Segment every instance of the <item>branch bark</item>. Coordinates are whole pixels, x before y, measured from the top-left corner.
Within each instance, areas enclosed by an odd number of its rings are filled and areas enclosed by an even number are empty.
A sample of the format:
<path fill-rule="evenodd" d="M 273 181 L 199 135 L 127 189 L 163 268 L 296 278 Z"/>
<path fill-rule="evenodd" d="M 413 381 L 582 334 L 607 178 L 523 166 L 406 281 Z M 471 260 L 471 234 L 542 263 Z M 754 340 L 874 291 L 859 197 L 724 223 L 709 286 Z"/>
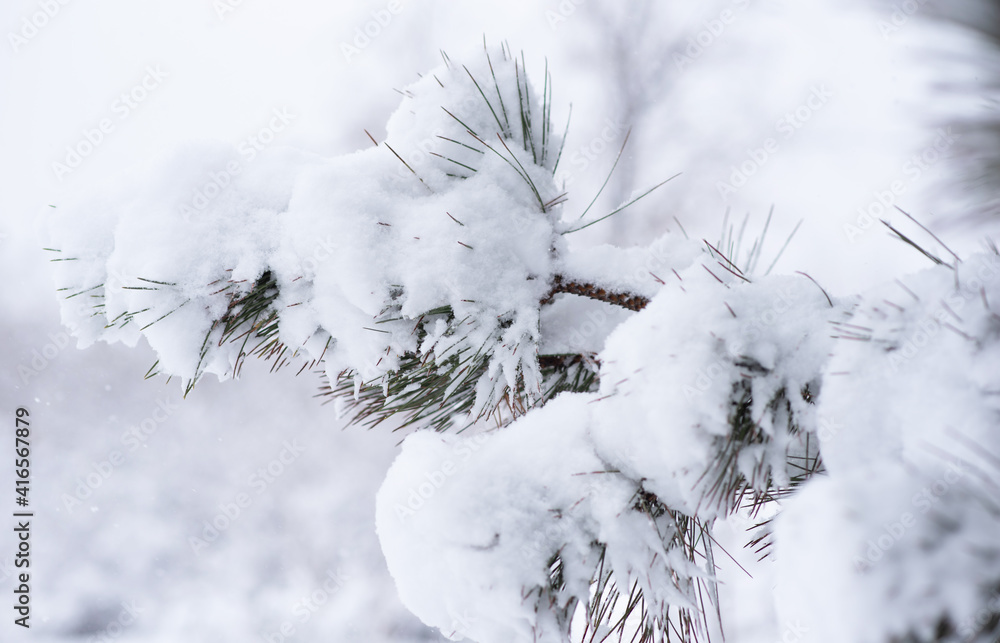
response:
<path fill-rule="evenodd" d="M 555 295 L 559 293 L 568 293 L 610 303 L 630 310 L 637 311 L 642 310 L 649 302 L 649 298 L 631 293 L 620 293 L 609 290 L 590 283 L 582 283 L 568 279 L 560 275 L 556 275 L 553 280 L 553 285 L 547 296 L 540 302 L 544 304 L 551 303 Z"/>

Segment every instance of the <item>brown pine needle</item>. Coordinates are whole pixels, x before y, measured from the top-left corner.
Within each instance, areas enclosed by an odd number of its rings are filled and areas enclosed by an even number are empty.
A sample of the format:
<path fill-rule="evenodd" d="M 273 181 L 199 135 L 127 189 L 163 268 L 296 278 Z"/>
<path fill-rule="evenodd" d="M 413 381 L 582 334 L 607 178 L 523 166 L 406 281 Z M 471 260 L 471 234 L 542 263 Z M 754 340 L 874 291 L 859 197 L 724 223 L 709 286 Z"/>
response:
<path fill-rule="evenodd" d="M 702 267 L 721 284 L 726 285 L 725 283 L 706 266 L 702 263 Z"/>
<path fill-rule="evenodd" d="M 832 300 L 828 294 L 816 280 L 806 273 L 801 271 L 796 271 L 796 273 L 801 275 L 805 277 L 815 284 L 819 288 L 826 298 L 831 308 L 834 307 Z"/>
<path fill-rule="evenodd" d="M 907 212 L 898 206 L 893 206 L 931 236 L 933 238 L 947 251 L 954 257 L 957 263 L 961 263 L 961 260 L 958 255 L 954 252 L 938 237 L 929 229 Z"/>

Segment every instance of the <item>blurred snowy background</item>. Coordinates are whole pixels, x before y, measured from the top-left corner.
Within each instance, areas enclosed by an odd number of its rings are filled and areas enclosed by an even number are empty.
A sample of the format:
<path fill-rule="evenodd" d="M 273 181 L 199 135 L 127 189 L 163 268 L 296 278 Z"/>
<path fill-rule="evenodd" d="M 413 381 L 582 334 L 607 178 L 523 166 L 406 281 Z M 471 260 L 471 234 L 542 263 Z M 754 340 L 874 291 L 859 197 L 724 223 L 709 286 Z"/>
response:
<path fill-rule="evenodd" d="M 603 181 L 630 126 L 630 145 L 596 208 L 609 210 L 636 191 L 682 171 L 682 175 L 623 214 L 578 236 L 577 243 L 641 244 L 668 229 L 717 240 L 726 218 L 738 228 L 749 214 L 747 240 L 755 236 L 774 207 L 764 258 L 774 257 L 798 221 L 804 221 L 774 272 L 806 271 L 837 295 L 854 292 L 925 265 L 877 224 L 897 204 L 945 233 L 955 250 L 974 247 L 979 233 L 951 225 L 971 199 L 957 181 L 956 142 L 947 120 L 984 108 L 985 96 L 942 87 L 975 87 L 980 61 L 974 40 L 958 28 L 923 19 L 924 2 L 890 4 L 844 0 L 695 0 L 661 1 L 557 0 L 460 3 L 407 0 L 353 2 L 210 0 L 139 3 L 122 0 L 7 0 L 0 13 L 0 266 L 6 279 L 0 291 L 0 400 L 11 423 L 16 406 L 30 407 L 33 427 L 33 631 L 12 627 L 12 612 L 0 619 L 0 639 L 47 641 L 439 641 L 398 603 L 374 534 L 374 496 L 402 436 L 342 426 L 331 407 L 312 399 L 319 381 L 250 367 L 239 382 L 205 381 L 184 401 L 178 381 L 142 380 L 154 358 L 148 348 L 98 345 L 79 352 L 61 327 L 42 232 L 46 210 L 74 191 L 138 186 L 152 169 L 194 140 L 240 145 L 258 137 L 332 156 L 370 145 L 364 127 L 379 139 L 403 87 L 441 62 L 439 49 L 460 56 L 502 39 L 524 54 L 539 83 L 547 59 L 555 84 L 553 118 L 560 131 L 573 107 L 560 173 L 570 193 L 569 211 L 581 212 Z M 730 640 L 765 641 L 779 629 L 756 585 L 734 578 L 725 594 L 736 625 Z M 11 597 L 13 536 L 5 527 L 0 538 L 0 592 Z M 12 465 L 0 466 L 0 485 L 12 490 Z M 753 556 L 737 549 L 730 552 L 747 565 Z"/>

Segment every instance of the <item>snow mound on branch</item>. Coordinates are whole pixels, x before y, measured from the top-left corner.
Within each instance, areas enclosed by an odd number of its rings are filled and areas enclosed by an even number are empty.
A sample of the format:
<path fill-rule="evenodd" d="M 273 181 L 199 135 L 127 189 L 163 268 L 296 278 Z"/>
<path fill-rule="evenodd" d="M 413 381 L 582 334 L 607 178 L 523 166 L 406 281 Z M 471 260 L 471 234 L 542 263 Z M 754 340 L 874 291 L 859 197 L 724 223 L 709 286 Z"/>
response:
<path fill-rule="evenodd" d="M 893 462 L 814 480 L 779 514 L 775 556 L 779 569 L 778 604 L 783 622 L 798 623 L 807 632 L 806 641 L 875 643 L 889 640 L 944 641 L 994 641 L 998 632 L 977 639 L 976 633 L 997 613 L 997 593 L 1000 588 L 1000 514 L 997 494 L 986 496 L 960 467 L 947 468 L 937 477 L 916 474 Z"/>
<path fill-rule="evenodd" d="M 997 452 L 996 426 L 1000 416 L 1000 398 L 996 397 L 1000 359 L 1000 316 L 1000 256 L 980 253 L 959 264 L 957 273 L 944 265 L 910 276 L 868 292 L 849 324 L 841 330 L 835 359 L 831 363 L 822 405 L 823 413 L 844 427 L 830 434 L 822 446 L 829 469 L 837 471 L 887 460 L 906 461 L 921 467 L 941 466 L 941 452 L 954 453 L 957 433 Z"/>
<path fill-rule="evenodd" d="M 478 384 L 478 409 L 497 404 L 508 390 L 523 390 L 529 398 L 539 393 L 540 375 L 536 359 L 540 300 L 547 295 L 561 241 L 557 207 L 547 205 L 560 194 L 551 178 L 560 140 L 548 128 L 547 103 L 536 96 L 519 64 L 499 50 L 466 66 L 448 62 L 403 91 L 405 98 L 388 123 L 388 139 L 377 146 L 342 157 L 325 159 L 268 147 L 248 161 L 230 149 L 198 148 L 164 169 L 155 184 L 97 203 L 67 204 L 52 215 L 50 244 L 74 260 L 58 264 L 57 282 L 72 298 L 63 305 L 63 318 L 85 345 L 96 340 L 134 342 L 143 335 L 159 354 L 158 371 L 192 382 L 209 372 L 228 378 L 257 343 L 252 335 L 264 328 L 266 337 L 256 347 L 279 358 L 294 354 L 306 361 L 323 359 L 330 379 L 352 372 L 358 382 L 377 382 L 398 369 L 403 355 L 425 355 L 434 363 L 485 356 L 489 367 Z M 279 344 L 270 330 L 277 321 Z"/>
<path fill-rule="evenodd" d="M 592 488 L 603 476 L 590 474 L 603 466 L 585 445 L 586 407 L 565 396 L 503 431 L 468 437 L 418 433 L 407 438 L 379 493 L 376 517 L 382 547 L 404 604 L 427 623 L 439 627 L 444 634 L 489 643 L 530 640 L 561 641 L 559 626 L 544 619 L 555 610 L 537 610 L 538 591 L 549 586 L 548 574 L 554 555 L 561 554 L 566 591 L 557 598 L 561 604 L 586 596 L 597 553 L 593 545 L 599 527 L 591 515 L 590 502 L 625 502 L 628 489 L 603 482 L 600 495 Z"/>
<path fill-rule="evenodd" d="M 53 210 L 48 222 L 50 246 L 58 250 L 54 273 L 58 288 L 66 295 L 61 308 L 63 322 L 73 329 L 81 349 L 98 340 L 134 344 L 142 334 L 158 353 L 161 371 L 189 378 L 194 376 L 202 343 L 215 319 L 224 314 L 230 294 L 244 293 L 266 269 L 268 257 L 277 249 L 279 216 L 291 199 L 293 176 L 315 159 L 307 154 L 288 148 L 272 148 L 249 164 L 232 148 L 216 145 L 187 148 L 163 166 L 152 183 L 118 195 L 83 195 Z"/>
<path fill-rule="evenodd" d="M 448 635 L 466 636 L 480 642 L 566 641 L 574 602 L 587 603 L 592 581 L 599 582 L 599 560 L 619 588 L 640 588 L 649 614 L 675 617 L 678 609 L 697 609 L 700 593 L 711 581 L 711 559 L 695 562 L 687 548 L 724 508 L 731 508 L 732 499 L 706 508 L 706 474 L 730 449 L 733 461 L 724 473 L 736 484 L 741 476 L 763 491 L 768 484 L 788 486 L 799 471 L 794 458 L 817 458 L 814 405 L 800 393 L 811 386 L 815 394 L 830 349 L 829 322 L 844 312 L 806 277 L 770 277 L 748 283 L 718 268 L 707 252 L 691 254 L 686 245 L 673 262 L 679 271 L 652 301 L 613 331 L 600 355 L 602 389 L 596 394 L 565 393 L 495 433 L 471 437 L 448 437 L 418 433 L 408 437 L 378 496 L 377 518 L 380 541 L 404 603 L 420 618 Z M 734 391 L 751 395 L 747 408 L 759 435 L 748 445 L 731 435 Z M 561 564 L 561 584 L 552 584 L 556 560 Z"/>
<path fill-rule="evenodd" d="M 543 205 L 558 195 L 550 174 L 552 139 L 541 140 L 540 128 L 515 132 L 512 123 L 519 105 L 540 114 L 542 107 L 509 61 L 482 61 L 470 68 L 453 64 L 435 70 L 403 92 L 406 97 L 387 125 L 388 139 L 378 147 L 330 161 L 300 179 L 283 227 L 284 241 L 276 263 L 282 267 L 279 285 L 286 300 L 308 302 L 309 306 L 282 314 L 304 336 L 313 324 L 337 340 L 325 355 L 328 375 L 351 370 L 368 382 L 399 368 L 401 356 L 408 353 L 431 354 L 439 361 L 480 352 L 493 357 L 479 401 L 498 400 L 506 388 L 537 392 L 540 378 L 534 358 L 538 335 L 538 309 L 553 275 L 552 253 L 563 244 L 556 233 L 557 217 Z M 328 240 L 330 255 L 308 265 L 317 238 Z M 429 312 L 447 307 L 453 319 L 423 319 Z M 420 324 L 426 336 L 421 345 L 416 329 Z M 480 93 L 491 86 L 496 94 Z"/>
<path fill-rule="evenodd" d="M 594 453 L 587 435 L 593 395 L 563 395 L 499 432 L 466 437 L 419 433 L 409 436 L 378 495 L 376 518 L 382 547 L 404 604 L 425 622 L 457 640 L 466 636 L 480 643 L 509 643 L 513 641 L 564 642 L 576 604 L 586 601 L 605 545 L 608 568 L 616 569 L 618 587 L 629 587 L 635 579 L 647 588 L 647 602 L 692 605 L 692 599 L 670 574 L 674 572 L 686 578 L 703 573 L 668 546 L 672 535 L 669 519 L 654 521 L 635 509 L 638 484 L 610 470 Z"/>
<path fill-rule="evenodd" d="M 1000 589 L 1000 440 L 996 429 L 1000 424 L 1000 256 L 991 253 L 972 256 L 953 268 L 942 265 L 873 290 L 862 298 L 850 321 L 840 327 L 836 353 L 828 367 L 819 412 L 831 422 L 819 435 L 830 478 L 809 483 L 785 508 L 775 527 L 782 613 L 787 620 L 804 622 L 813 641 L 945 640 L 950 641 L 993 641 L 996 637 L 997 596 Z"/>
<path fill-rule="evenodd" d="M 820 376 L 831 349 L 828 323 L 842 313 L 813 282 L 802 276 L 775 276 L 743 282 L 706 257 L 672 278 L 644 311 L 628 320 L 612 334 L 602 355 L 600 402 L 595 405 L 594 441 L 599 453 L 614 467 L 643 483 L 668 506 L 692 514 L 701 505 L 707 518 L 713 516 L 712 507 L 729 508 L 734 501 L 726 487 L 739 474 L 760 491 L 770 484 L 786 488 L 802 470 L 786 465 L 789 458 L 816 459 L 816 414 L 810 398 L 818 393 Z M 741 400 L 746 399 L 745 436 L 734 435 L 732 419 Z"/>

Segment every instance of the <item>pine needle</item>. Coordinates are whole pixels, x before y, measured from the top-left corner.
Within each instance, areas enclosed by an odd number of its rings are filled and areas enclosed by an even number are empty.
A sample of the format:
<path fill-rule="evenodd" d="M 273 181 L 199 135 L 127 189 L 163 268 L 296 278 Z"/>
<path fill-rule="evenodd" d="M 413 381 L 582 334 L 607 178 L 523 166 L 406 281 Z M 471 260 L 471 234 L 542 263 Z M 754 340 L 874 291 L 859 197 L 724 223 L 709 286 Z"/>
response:
<path fill-rule="evenodd" d="M 958 255 L 954 252 L 936 235 L 930 230 L 907 212 L 898 206 L 893 206 L 927 233 L 934 239 L 947 251 L 952 255 L 957 263 L 961 263 L 961 260 Z"/>
<path fill-rule="evenodd" d="M 770 273 L 780 258 L 801 225 L 804 219 L 800 219 L 792 231 L 768 268 L 763 275 L 767 276 Z"/>
<path fill-rule="evenodd" d="M 560 148 L 555 161 L 552 171 L 552 175 L 554 176 L 557 170 L 562 154 L 568 134 L 572 112 L 572 104 L 570 104 L 568 111 L 567 121 L 562 140 L 560 144 Z"/>
<path fill-rule="evenodd" d="M 501 122 L 492 105 L 480 86 L 467 67 L 464 64 L 463 67 L 488 107 L 496 122 L 501 131 L 505 132 L 504 126 Z M 499 94 L 499 88 L 498 90 L 498 96 Z"/>
<path fill-rule="evenodd" d="M 673 217 L 673 218 L 675 222 L 676 222 L 685 238 L 685 239 L 689 240 L 689 237 L 684 227 L 676 216 Z"/>
<path fill-rule="evenodd" d="M 626 146 L 631 132 L 630 128 L 626 133 L 618 154 L 613 164 L 602 185 L 595 195 L 594 197 L 578 218 L 578 220 L 583 219 L 597 200 L 609 182 L 618 164 Z"/>
<path fill-rule="evenodd" d="M 746 273 L 750 274 L 754 273 L 759 262 L 762 252 L 763 244 L 767 234 L 774 210 L 774 206 L 772 205 L 766 218 L 763 230 L 751 249 L 747 264 Z"/>
<path fill-rule="evenodd" d="M 620 206 L 611 212 L 597 219 L 577 228 L 563 232 L 562 234 L 567 234 L 579 231 L 591 226 L 604 220 L 624 210 L 649 194 L 672 180 L 682 173 L 678 173 L 662 182 L 656 185 L 637 197 Z"/>
<path fill-rule="evenodd" d="M 900 240 L 909 245 L 931 261 L 936 265 L 941 265 L 945 263 L 938 257 L 926 250 L 917 243 L 905 235 L 894 227 L 884 219 L 879 220 L 897 236 Z"/>
<path fill-rule="evenodd" d="M 483 44 L 491 74 L 493 79 L 495 88 L 500 106 L 504 117 L 504 122 L 505 124 L 503 130 L 504 134 L 509 136 L 509 130 L 510 126 L 508 117 L 495 73 L 489 53 L 487 48 L 484 33 L 484 40 Z"/>
<path fill-rule="evenodd" d="M 811 281 L 819 288 L 826 298 L 831 308 L 835 307 L 832 300 L 828 294 L 816 280 L 806 273 L 801 271 L 796 271 L 796 273 L 801 275 L 805 277 Z"/>
<path fill-rule="evenodd" d="M 433 192 L 430 188 L 408 163 L 387 143 L 385 143 L 386 146 L 399 161 L 430 191 Z"/>

